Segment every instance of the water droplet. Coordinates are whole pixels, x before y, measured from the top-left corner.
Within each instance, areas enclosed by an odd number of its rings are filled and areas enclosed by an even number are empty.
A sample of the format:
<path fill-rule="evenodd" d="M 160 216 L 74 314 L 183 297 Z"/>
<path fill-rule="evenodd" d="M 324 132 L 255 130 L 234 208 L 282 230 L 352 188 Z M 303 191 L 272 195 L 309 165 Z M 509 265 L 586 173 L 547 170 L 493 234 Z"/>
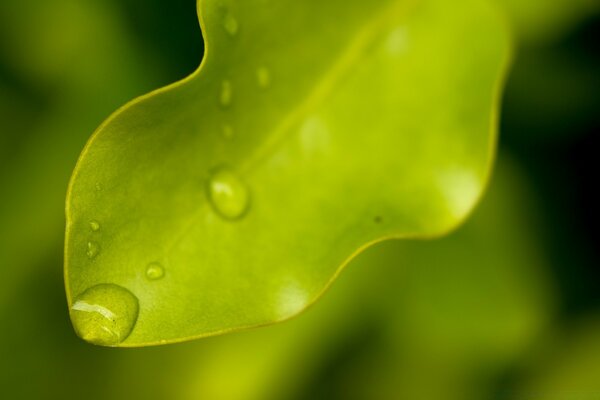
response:
<path fill-rule="evenodd" d="M 164 277 L 165 272 L 163 267 L 160 263 L 153 262 L 148 265 L 146 269 L 146 277 L 150 280 L 158 280 Z"/>
<path fill-rule="evenodd" d="M 232 83 L 228 80 L 224 80 L 221 85 L 220 102 L 222 106 L 227 107 L 231 105 L 233 98 L 233 88 Z"/>
<path fill-rule="evenodd" d="M 86 253 L 89 258 L 93 259 L 98 255 L 100 251 L 100 247 L 98 243 L 96 242 L 91 241 L 87 243 L 87 249 Z"/>
<path fill-rule="evenodd" d="M 250 201 L 250 197 L 248 188 L 234 172 L 226 168 L 219 168 L 211 176 L 208 183 L 208 196 L 212 205 L 218 214 L 227 219 L 233 220 L 242 217 L 248 209 Z"/>
<path fill-rule="evenodd" d="M 232 37 L 236 36 L 238 32 L 239 28 L 239 26 L 238 22 L 234 16 L 230 13 L 228 13 L 225 17 L 223 22 L 223 26 L 227 33 Z"/>
<path fill-rule="evenodd" d="M 265 89 L 269 87 L 271 83 L 271 79 L 270 72 L 266 67 L 262 67 L 258 68 L 256 73 L 257 79 L 258 84 L 260 88 Z"/>
<path fill-rule="evenodd" d="M 234 133 L 233 127 L 231 125 L 227 124 L 225 124 L 224 126 L 223 124 L 222 132 L 223 136 L 227 139 L 231 139 L 233 137 Z"/>
<path fill-rule="evenodd" d="M 119 344 L 129 336 L 137 320 L 139 309 L 138 299 L 128 290 L 115 284 L 99 284 L 86 290 L 77 297 L 71 308 L 71 319 L 76 333 L 83 339 L 94 344 L 108 346 L 113 346 Z"/>
<path fill-rule="evenodd" d="M 98 221 L 95 220 L 91 220 L 89 225 L 91 230 L 94 232 L 95 232 L 99 231 L 101 227 Z"/>

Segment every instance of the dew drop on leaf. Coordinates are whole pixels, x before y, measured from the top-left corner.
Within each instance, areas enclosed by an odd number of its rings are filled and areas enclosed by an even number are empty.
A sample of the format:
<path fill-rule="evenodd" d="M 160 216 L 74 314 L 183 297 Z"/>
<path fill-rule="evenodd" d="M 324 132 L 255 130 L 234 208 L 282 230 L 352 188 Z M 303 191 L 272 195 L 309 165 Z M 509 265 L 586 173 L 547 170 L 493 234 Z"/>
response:
<path fill-rule="evenodd" d="M 260 67 L 259 69 L 258 67 L 256 74 L 259 87 L 263 89 L 267 89 L 270 86 L 271 82 L 270 70 L 265 67 Z"/>
<path fill-rule="evenodd" d="M 98 243 L 96 242 L 91 241 L 87 243 L 87 249 L 86 253 L 88 257 L 88 258 L 93 259 L 98 255 L 100 251 L 100 247 Z"/>
<path fill-rule="evenodd" d="M 250 195 L 247 187 L 237 174 L 227 168 L 220 168 L 213 172 L 208 182 L 208 197 L 215 211 L 223 218 L 233 220 L 242 217 L 246 212 L 249 206 L 250 200 Z"/>
<path fill-rule="evenodd" d="M 223 107 L 227 107 L 231 105 L 233 98 L 233 88 L 232 83 L 228 80 L 224 80 L 222 83 L 221 88 L 220 99 L 220 103 Z"/>
<path fill-rule="evenodd" d="M 165 272 L 163 267 L 160 263 L 153 262 L 148 265 L 146 269 L 146 277 L 150 280 L 158 280 L 164 277 Z"/>
<path fill-rule="evenodd" d="M 226 32 L 232 37 L 236 36 L 238 32 L 239 28 L 239 26 L 238 22 L 234 16 L 230 13 L 228 13 L 225 17 L 223 21 L 223 26 Z"/>
<path fill-rule="evenodd" d="M 99 345 L 112 346 L 119 344 L 129 336 L 137 320 L 139 309 L 138 299 L 129 290 L 114 284 L 99 284 L 86 290 L 77 297 L 71 307 L 71 319 L 76 333 L 83 339 L 91 343 Z"/>
<path fill-rule="evenodd" d="M 101 227 L 98 221 L 94 220 L 92 220 L 89 225 L 91 230 L 94 232 L 95 232 L 99 231 Z"/>

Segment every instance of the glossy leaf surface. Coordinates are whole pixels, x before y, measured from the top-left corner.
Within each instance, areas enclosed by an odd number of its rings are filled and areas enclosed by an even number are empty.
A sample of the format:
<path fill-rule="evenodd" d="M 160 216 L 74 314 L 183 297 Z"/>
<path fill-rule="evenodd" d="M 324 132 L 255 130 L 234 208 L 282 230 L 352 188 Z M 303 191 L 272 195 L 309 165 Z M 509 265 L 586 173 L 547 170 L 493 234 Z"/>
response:
<path fill-rule="evenodd" d="M 130 336 L 97 344 L 136 346 L 174 342 L 272 323 L 296 315 L 319 297 L 352 255 L 369 244 L 388 238 L 425 237 L 443 234 L 460 223 L 474 206 L 486 183 L 493 155 L 498 97 L 510 50 L 506 31 L 494 8 L 483 0 L 361 1 L 204 1 L 198 4 L 207 53 L 199 70 L 187 79 L 130 103 L 103 124 L 87 145 L 74 172 L 67 201 L 66 278 L 67 292 L 74 322 L 94 320 L 93 330 L 114 329 L 111 308 L 122 309 L 117 297 L 84 304 L 77 298 L 98 285 L 115 285 L 134 295 L 140 312 L 125 311 L 134 321 Z M 106 318 L 81 318 L 80 312 L 98 312 Z"/>

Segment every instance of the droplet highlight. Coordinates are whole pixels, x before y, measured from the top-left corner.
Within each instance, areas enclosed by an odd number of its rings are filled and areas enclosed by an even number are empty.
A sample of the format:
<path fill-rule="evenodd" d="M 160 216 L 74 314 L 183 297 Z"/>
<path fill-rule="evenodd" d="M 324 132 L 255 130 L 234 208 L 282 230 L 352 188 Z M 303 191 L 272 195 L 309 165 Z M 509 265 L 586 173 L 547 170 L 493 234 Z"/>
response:
<path fill-rule="evenodd" d="M 219 168 L 213 172 L 208 182 L 208 197 L 215 211 L 222 217 L 226 219 L 233 220 L 238 219 L 245 215 L 249 207 L 250 201 L 250 196 L 248 188 L 235 172 L 227 168 Z"/>
<path fill-rule="evenodd" d="M 93 344 L 107 346 L 114 346 L 124 341 L 130 334 L 136 323 L 139 311 L 139 303 L 137 297 L 123 287 L 113 284 L 99 284 L 86 290 L 77 297 L 71 307 L 70 312 L 73 326 L 78 336 Z"/>
<path fill-rule="evenodd" d="M 235 37 L 237 34 L 239 30 L 239 24 L 236 18 L 230 13 L 227 13 L 223 21 L 223 26 L 225 30 L 231 37 Z"/>
<path fill-rule="evenodd" d="M 101 227 L 99 222 L 95 220 L 91 220 L 89 224 L 90 228 L 93 232 L 97 232 L 99 231 Z"/>
<path fill-rule="evenodd" d="M 271 83 L 271 75 L 269 70 L 265 67 L 261 67 L 257 69 L 256 74 L 257 82 L 259 87 L 263 89 L 268 89 Z"/>
<path fill-rule="evenodd" d="M 87 243 L 87 247 L 86 254 L 88 258 L 93 259 L 97 257 L 100 252 L 100 245 L 96 242 L 91 241 Z"/>
<path fill-rule="evenodd" d="M 164 267 L 159 263 L 155 262 L 153 262 L 148 265 L 146 269 L 146 275 L 147 279 L 152 280 L 158 280 L 164 277 L 165 273 Z"/>
<path fill-rule="evenodd" d="M 221 85 L 220 102 L 220 103 L 223 107 L 227 107 L 230 106 L 233 100 L 233 87 L 232 83 L 228 80 L 224 80 Z"/>

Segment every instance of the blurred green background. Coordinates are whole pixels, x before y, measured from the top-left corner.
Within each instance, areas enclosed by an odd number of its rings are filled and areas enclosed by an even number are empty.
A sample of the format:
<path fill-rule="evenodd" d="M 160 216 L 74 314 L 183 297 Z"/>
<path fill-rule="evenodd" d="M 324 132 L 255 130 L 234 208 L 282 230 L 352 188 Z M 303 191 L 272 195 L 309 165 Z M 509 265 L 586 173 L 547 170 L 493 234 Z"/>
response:
<path fill-rule="evenodd" d="M 10 399 L 108 398 L 246 400 L 273 399 L 538 399 L 591 400 L 600 398 L 600 287 L 597 194 L 600 115 L 600 1 L 583 0 L 496 0 L 514 24 L 518 49 L 505 96 L 498 163 L 489 191 L 471 219 L 454 234 L 440 240 L 388 242 L 370 249 L 352 262 L 324 298 L 300 317 L 283 324 L 247 332 L 166 347 L 124 350 L 92 347 L 77 338 L 70 327 L 62 280 L 63 206 L 69 175 L 87 138 L 110 113 L 130 99 L 192 73 L 202 57 L 202 42 L 195 12 L 195 0 L 1 0 L 0 5 L 0 359 L 0 397 Z"/>

